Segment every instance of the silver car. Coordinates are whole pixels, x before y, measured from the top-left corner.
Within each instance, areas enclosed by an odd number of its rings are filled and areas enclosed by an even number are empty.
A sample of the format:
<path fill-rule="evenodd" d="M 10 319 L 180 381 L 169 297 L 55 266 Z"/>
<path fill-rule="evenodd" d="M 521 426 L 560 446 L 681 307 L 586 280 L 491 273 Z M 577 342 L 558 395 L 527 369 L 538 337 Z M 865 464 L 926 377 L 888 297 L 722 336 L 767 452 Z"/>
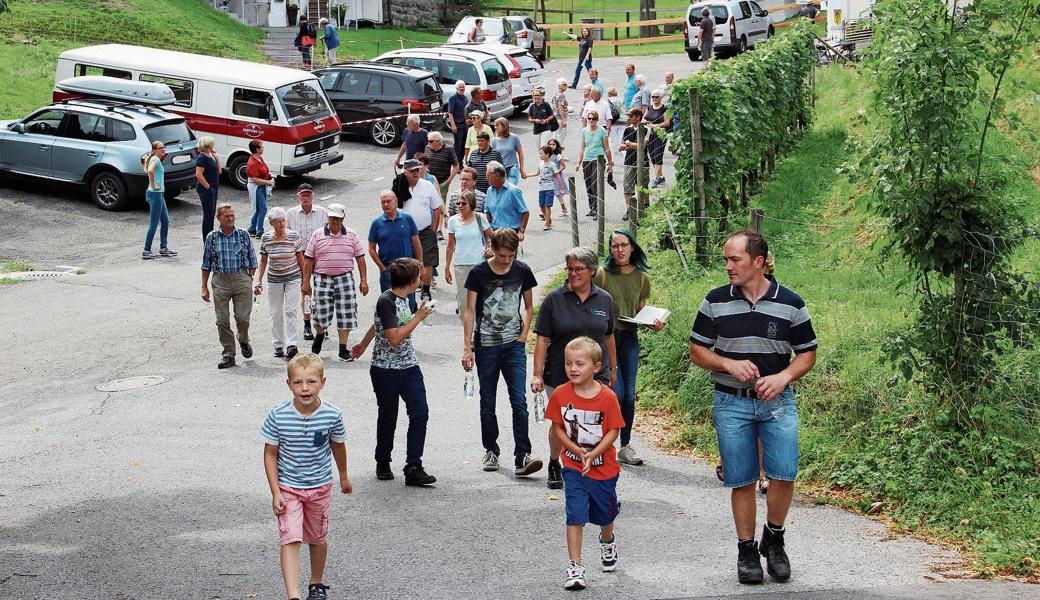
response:
<path fill-rule="evenodd" d="M 141 163 L 142 157 L 150 151 L 152 142 L 161 141 L 166 145 L 167 155 L 164 160 L 166 197 L 171 198 L 194 185 L 196 139 L 183 118 L 173 113 L 120 100 L 80 99 L 55 103 L 34 112 L 20 120 L 0 121 L 0 172 L 86 186 L 95 204 L 106 211 L 124 209 L 143 199 L 148 179 Z"/>
<path fill-rule="evenodd" d="M 516 39 L 515 45 L 526 49 L 539 60 L 544 61 L 546 57 L 546 38 L 544 30 L 539 28 L 533 20 L 529 17 L 516 15 L 504 17 L 510 24 Z"/>

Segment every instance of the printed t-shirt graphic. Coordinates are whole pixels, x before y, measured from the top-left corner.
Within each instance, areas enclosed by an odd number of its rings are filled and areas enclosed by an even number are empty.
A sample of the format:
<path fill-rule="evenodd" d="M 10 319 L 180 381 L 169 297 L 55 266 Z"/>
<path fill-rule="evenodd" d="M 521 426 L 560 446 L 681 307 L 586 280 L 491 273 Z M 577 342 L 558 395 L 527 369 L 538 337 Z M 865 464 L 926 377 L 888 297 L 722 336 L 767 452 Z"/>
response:
<path fill-rule="evenodd" d="M 506 274 L 500 275 L 494 272 L 486 261 L 474 266 L 467 277 L 465 288 L 477 294 L 474 334 L 474 346 L 492 346 L 514 341 L 518 338 L 522 328 L 521 302 L 523 293 L 537 285 L 533 272 L 527 265 L 519 261 L 514 261 Z"/>
<path fill-rule="evenodd" d="M 556 389 L 549 401 L 546 411 L 546 418 L 563 426 L 568 437 L 577 445 L 587 452 L 593 450 L 602 440 L 605 433 L 613 429 L 622 429 L 625 425 L 616 396 L 608 386 L 600 384 L 600 391 L 595 398 L 584 398 L 575 393 L 572 383 L 569 381 Z M 611 445 L 599 456 L 594 459 L 587 476 L 593 479 L 602 480 L 610 479 L 620 474 L 620 466 L 616 458 L 615 448 Z M 565 447 L 562 453 L 563 466 L 582 471 L 581 459 Z"/>

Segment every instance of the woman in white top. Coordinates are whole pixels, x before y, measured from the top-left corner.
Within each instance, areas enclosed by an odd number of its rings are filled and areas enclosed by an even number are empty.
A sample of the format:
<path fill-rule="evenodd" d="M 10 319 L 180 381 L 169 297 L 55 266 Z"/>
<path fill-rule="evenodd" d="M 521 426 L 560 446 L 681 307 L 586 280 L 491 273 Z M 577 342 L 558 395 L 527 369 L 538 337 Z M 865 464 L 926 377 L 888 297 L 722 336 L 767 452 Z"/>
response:
<path fill-rule="evenodd" d="M 461 310 L 467 294 L 465 282 L 471 268 L 490 257 L 491 252 L 486 242 L 492 236 L 492 230 L 485 216 L 476 212 L 477 200 L 473 191 L 463 191 L 459 196 L 457 203 L 458 213 L 448 220 L 448 243 L 446 253 L 445 280 L 450 285 L 454 282 L 457 288 L 457 297 L 458 307 L 456 312 L 463 320 L 465 311 Z"/>

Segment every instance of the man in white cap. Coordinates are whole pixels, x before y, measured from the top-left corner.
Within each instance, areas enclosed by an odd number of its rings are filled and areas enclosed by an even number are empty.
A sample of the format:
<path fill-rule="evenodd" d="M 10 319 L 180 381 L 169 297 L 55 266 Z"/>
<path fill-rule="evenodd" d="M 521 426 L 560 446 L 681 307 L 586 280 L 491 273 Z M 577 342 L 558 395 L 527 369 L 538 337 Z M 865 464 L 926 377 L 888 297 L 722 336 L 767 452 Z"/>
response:
<path fill-rule="evenodd" d="M 339 346 L 338 360 L 349 362 L 353 360 L 347 345 L 350 331 L 358 326 L 356 291 L 353 273 L 356 267 L 360 281 L 360 291 L 363 296 L 368 294 L 367 273 L 364 250 L 358 235 L 351 229 L 344 226 L 345 207 L 337 202 L 328 205 L 328 224 L 312 234 L 305 250 L 302 291 L 304 295 L 311 294 L 311 276 L 314 276 L 313 297 L 313 317 L 315 334 L 311 349 L 316 354 L 320 353 L 326 333 L 332 326 L 334 316 L 338 328 Z"/>
<path fill-rule="evenodd" d="M 420 300 L 429 300 L 433 298 L 430 291 L 433 270 L 439 263 L 439 249 L 436 233 L 440 223 L 442 201 L 438 190 L 434 185 L 420 176 L 421 165 L 418 160 L 410 159 L 403 162 L 410 198 L 402 205 L 401 210 L 411 216 L 415 224 L 422 249 L 422 281 Z"/>
<path fill-rule="evenodd" d="M 311 185 L 306 183 L 300 183 L 296 194 L 298 206 L 286 209 L 286 226 L 292 231 L 299 233 L 305 247 L 314 232 L 326 225 L 328 216 L 325 208 L 319 205 L 314 204 L 314 191 Z M 311 298 L 307 295 L 301 294 L 301 305 L 304 321 L 304 339 L 309 341 L 314 339 L 311 323 Z"/>
<path fill-rule="evenodd" d="M 638 73 L 635 77 L 635 83 L 637 90 L 628 108 L 638 108 L 644 115 L 651 104 L 651 91 L 647 83 L 645 75 Z"/>

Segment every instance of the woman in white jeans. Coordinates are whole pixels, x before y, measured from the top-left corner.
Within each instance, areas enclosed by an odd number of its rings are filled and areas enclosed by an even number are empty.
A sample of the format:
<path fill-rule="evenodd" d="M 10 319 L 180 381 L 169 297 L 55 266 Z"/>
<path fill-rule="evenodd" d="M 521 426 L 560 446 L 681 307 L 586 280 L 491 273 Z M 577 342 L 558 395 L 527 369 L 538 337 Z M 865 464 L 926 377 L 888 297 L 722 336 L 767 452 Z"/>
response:
<path fill-rule="evenodd" d="M 445 280 L 450 285 L 455 282 L 457 290 L 458 313 L 461 321 L 466 313 L 463 309 L 467 291 L 465 287 L 466 279 L 472 267 L 483 262 L 492 254 L 488 242 L 493 232 L 485 215 L 476 212 L 477 199 L 473 191 L 463 191 L 459 196 L 457 203 L 458 213 L 448 220 L 448 243 L 446 253 Z"/>
<path fill-rule="evenodd" d="M 286 227 L 286 214 L 282 207 L 273 207 L 267 214 L 267 220 L 273 229 L 262 234 L 260 245 L 260 261 L 254 294 L 258 296 L 262 293 L 265 272 L 267 274 L 268 296 L 272 329 L 272 340 L 275 357 L 285 357 L 288 361 L 298 353 L 298 340 L 297 307 L 300 303 L 304 246 L 300 234 Z"/>

